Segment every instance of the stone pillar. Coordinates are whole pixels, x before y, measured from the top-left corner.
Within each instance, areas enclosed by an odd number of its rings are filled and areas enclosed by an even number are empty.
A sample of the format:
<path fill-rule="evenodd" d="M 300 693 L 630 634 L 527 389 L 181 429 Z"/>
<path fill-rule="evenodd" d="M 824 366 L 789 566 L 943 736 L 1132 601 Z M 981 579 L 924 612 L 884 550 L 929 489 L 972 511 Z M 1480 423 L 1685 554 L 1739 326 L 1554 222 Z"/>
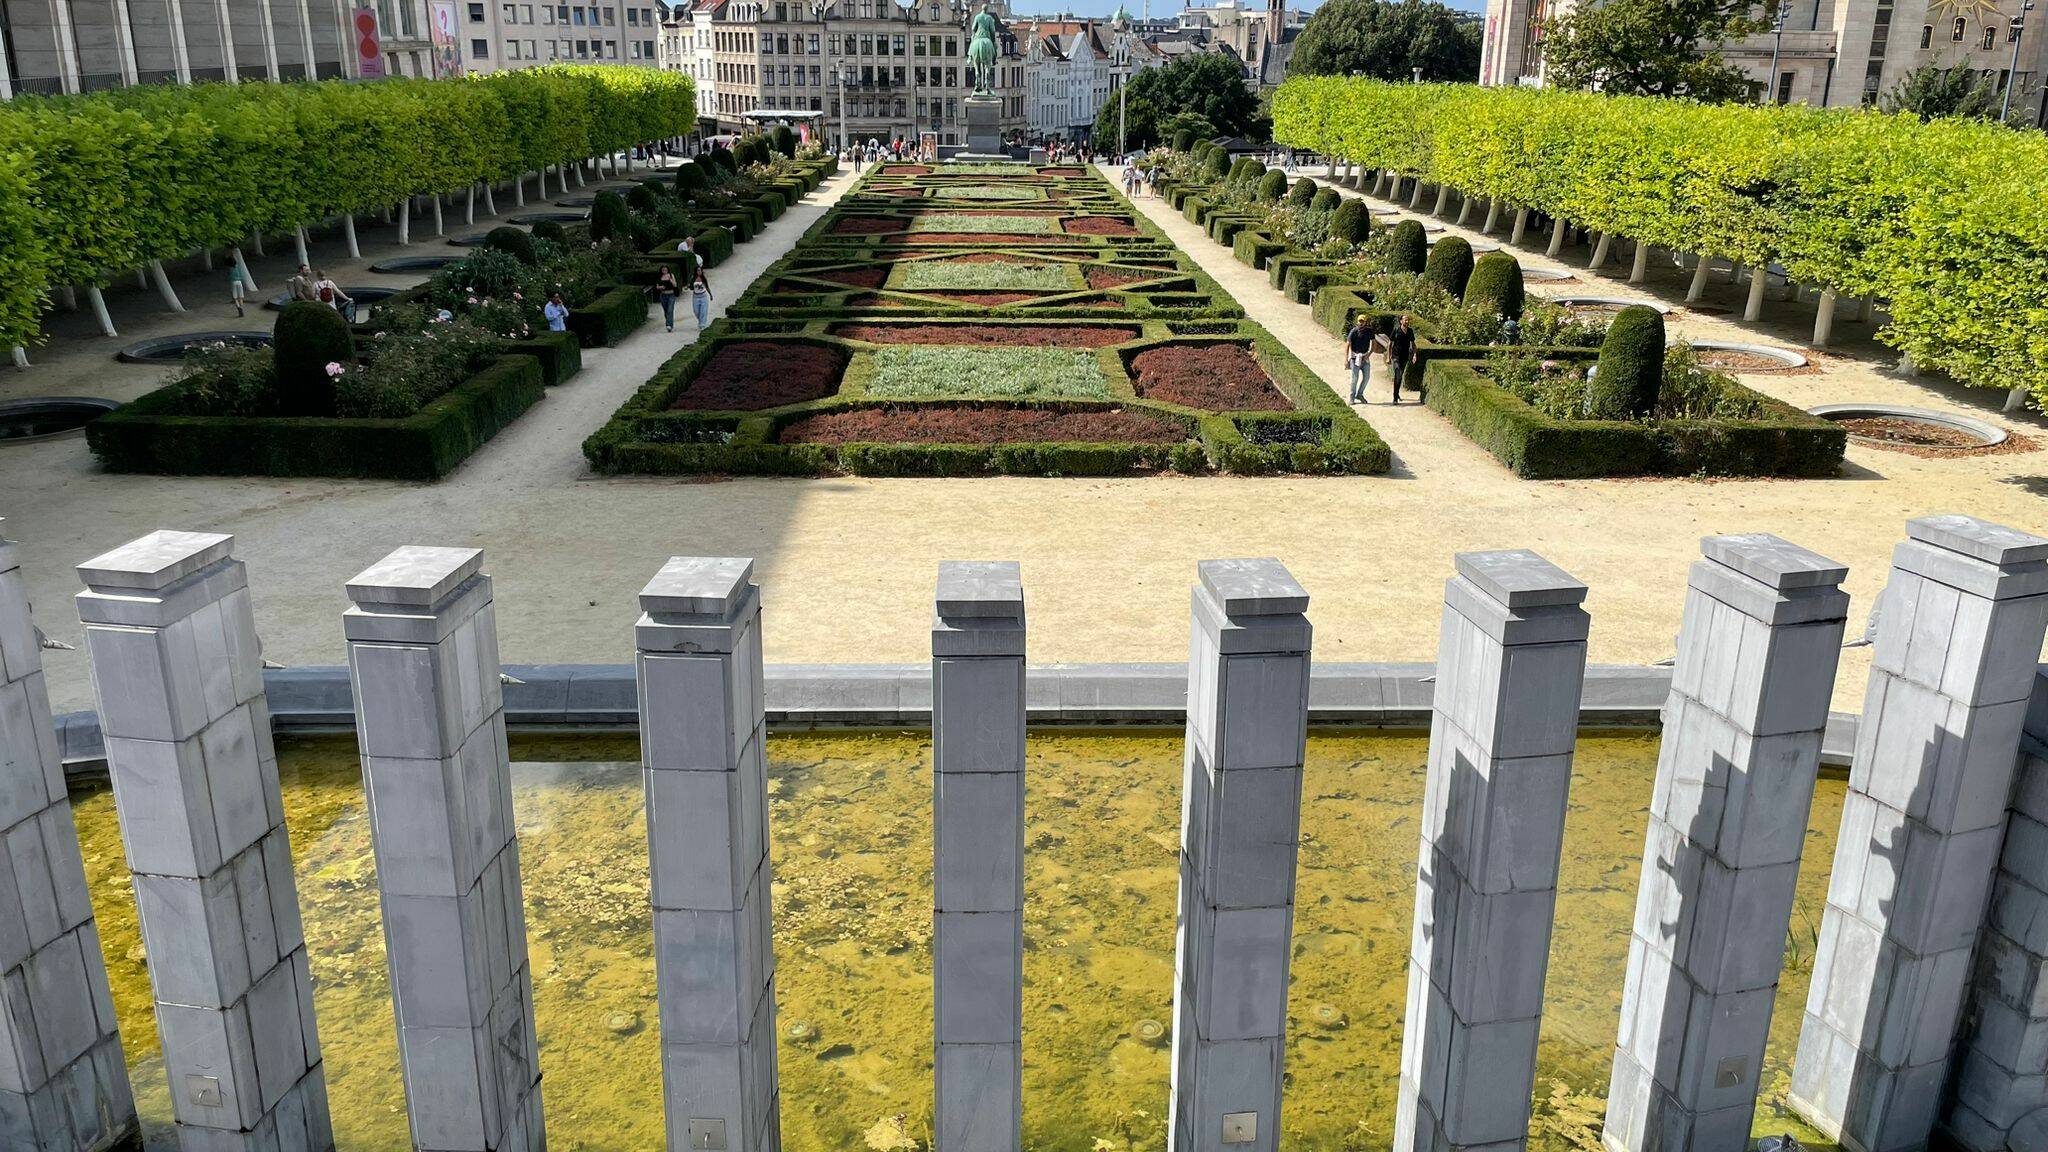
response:
<path fill-rule="evenodd" d="M 492 586 L 477 549 L 404 546 L 346 584 L 351 603 L 343 619 L 412 1140 L 415 1149 L 538 1152 L 545 1147 L 521 883 L 511 798 Z"/>
<path fill-rule="evenodd" d="M 41 667 L 40 647 L 14 542 L 0 538 L 0 849 L 0 1019 L 0 1145 L 11 1148 L 98 1152 L 128 1141 L 137 1130 L 137 1121 Z"/>
<path fill-rule="evenodd" d="M 180 1145 L 192 1152 L 257 1152 L 281 1146 L 325 1152 L 333 1145 L 309 976 L 246 575 L 227 535 L 157 531 L 78 566 L 87 588 L 78 598 L 125 851 L 130 866 Z"/>
<path fill-rule="evenodd" d="M 1772 535 L 1707 537 L 1691 570 L 1648 825 L 1605 1127 L 1605 1145 L 1616 1152 L 1732 1152 L 1747 1146 L 1848 606 L 1840 585 L 1847 568 Z"/>
<path fill-rule="evenodd" d="M 2048 540 L 1963 516 L 1943 515 L 1910 520 L 1907 540 L 1896 548 L 1886 590 L 1790 1093 L 1792 1105 L 1819 1128 L 1856 1152 L 1904 1152 L 1925 1147 L 1940 1104 L 1972 959 L 2002 839 L 2021 732 L 2048 613 Z"/>
<path fill-rule="evenodd" d="M 771 874 L 766 803 L 764 695 L 759 593 L 748 558 L 671 558 L 641 592 L 636 642 L 668 1149 L 774 1152 L 780 1147 L 773 958 L 770 931 Z"/>
<path fill-rule="evenodd" d="M 1988 920 L 1980 936 L 1966 1019 L 1970 1022 L 1960 1043 L 1954 1089 L 1941 1127 L 1967 1152 L 2007 1152 L 2007 1148 L 2035 1148 L 2048 1132 L 2027 1136 L 2026 1124 L 2048 1122 L 2048 941 L 2036 930 L 2041 910 L 2048 907 L 2048 674 L 2036 678 L 2026 733 L 2029 741 L 2020 758 Z"/>
<path fill-rule="evenodd" d="M 1438 655 L 1395 1134 L 1394 1152 L 1509 1152 L 1525 1147 L 1562 839 L 1585 662 L 1589 617 L 1581 606 L 1587 587 L 1531 551 L 1461 553 L 1446 589 Z"/>
<path fill-rule="evenodd" d="M 1203 560 L 1192 598 L 1193 621 L 1189 672 L 1168 1152 L 1275 1152 L 1278 1137 L 1311 646 L 1306 593 L 1277 560 Z"/>
<path fill-rule="evenodd" d="M 1016 1152 L 1021 1143 L 1022 847 L 1025 788 L 1025 617 L 1019 566 L 1014 562 L 947 562 L 940 565 L 933 626 L 933 752 L 935 792 L 934 955 L 936 1058 L 935 1149 L 939 1152 Z"/>

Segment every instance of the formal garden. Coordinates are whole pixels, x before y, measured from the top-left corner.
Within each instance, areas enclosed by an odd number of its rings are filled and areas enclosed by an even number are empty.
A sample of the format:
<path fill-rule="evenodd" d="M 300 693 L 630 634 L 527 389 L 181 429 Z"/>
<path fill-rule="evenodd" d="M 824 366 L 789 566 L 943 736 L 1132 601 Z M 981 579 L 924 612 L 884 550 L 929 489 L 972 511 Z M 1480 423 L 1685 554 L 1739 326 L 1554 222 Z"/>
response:
<path fill-rule="evenodd" d="M 1250 157 L 1232 158 L 1214 144 L 1182 138 L 1157 156 L 1166 201 L 1242 262 L 1267 272 L 1269 282 L 1339 338 L 1359 319 L 1383 334 L 1405 315 L 1418 338 L 1402 384 L 1521 477 L 1546 478 L 1641 475 L 1828 476 L 1838 472 L 1846 440 L 1843 428 L 1741 385 L 1707 354 L 1680 340 L 1667 340 L 1662 315 L 1651 307 L 1553 301 L 1529 293 L 1520 261 L 1503 250 L 1476 252 L 1472 243 L 1458 236 L 1433 237 L 1417 218 L 1387 224 L 1362 200 L 1273 169 Z"/>
<path fill-rule="evenodd" d="M 383 300 L 363 322 L 352 325 L 325 303 L 287 304 L 270 342 L 207 346 L 186 357 L 164 386 L 91 423 L 86 439 L 104 466 L 115 471 L 432 479 L 444 476 L 557 385 L 577 375 L 583 348 L 615 345 L 644 324 L 650 305 L 649 288 L 662 265 L 687 283 L 698 260 L 715 267 L 829 175 L 837 161 L 815 154 L 801 155 L 786 127 L 773 136 L 750 137 L 672 169 L 644 171 L 631 183 L 598 191 L 588 212 L 567 213 L 572 223 L 539 217 L 530 228 L 502 224 L 424 283 Z M 554 293 L 568 310 L 565 332 L 550 332 L 542 311 Z"/>
<path fill-rule="evenodd" d="M 1389 467 L 1389 452 L 1377 434 L 1093 171 L 1060 166 L 881 164 L 777 262 L 701 341 L 676 355 L 584 445 L 591 466 L 608 473 L 1027 475 L 1378 473 Z"/>

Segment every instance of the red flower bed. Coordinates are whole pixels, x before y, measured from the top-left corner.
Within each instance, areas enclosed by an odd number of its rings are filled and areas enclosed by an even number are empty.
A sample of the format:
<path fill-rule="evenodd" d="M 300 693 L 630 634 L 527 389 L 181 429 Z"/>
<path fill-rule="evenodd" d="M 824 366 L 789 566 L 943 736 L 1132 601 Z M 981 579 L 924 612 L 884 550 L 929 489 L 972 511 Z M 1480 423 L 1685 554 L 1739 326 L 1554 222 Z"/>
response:
<path fill-rule="evenodd" d="M 905 307 L 904 302 L 888 297 L 877 295 L 863 295 L 850 298 L 848 302 L 849 307 L 870 308 L 900 308 Z"/>
<path fill-rule="evenodd" d="M 1045 409 L 932 405 L 912 407 L 851 409 L 806 416 L 784 427 L 777 438 L 782 443 L 848 444 L 857 442 L 993 444 L 1043 442 L 1127 442 L 1173 445 L 1189 439 L 1189 433 L 1178 423 L 1150 414 L 1117 409 L 1068 411 Z"/>
<path fill-rule="evenodd" d="M 1075 243 L 1079 238 L 1055 234 L 1015 235 L 1011 234 L 928 232 L 924 233 L 892 235 L 886 238 L 892 243 L 941 244 L 1003 244 L 1009 246 Z"/>
<path fill-rule="evenodd" d="M 952 302 L 992 306 L 1042 298 L 1045 293 L 1017 292 L 933 292 L 928 294 Z"/>
<path fill-rule="evenodd" d="M 830 334 L 844 338 L 884 344 L 977 345 L 1014 346 L 1101 347 L 1135 339 L 1138 334 L 1134 329 L 1099 326 L 1013 325 L 970 325 L 860 324 L 836 324 Z"/>
<path fill-rule="evenodd" d="M 1049 176 L 1055 176 L 1076 177 L 1084 174 L 1082 169 L 1074 167 L 1049 167 L 1041 170 L 1042 174 Z"/>
<path fill-rule="evenodd" d="M 845 363 L 844 353 L 836 347 L 799 342 L 749 341 L 726 344 L 717 350 L 669 407 L 674 410 L 755 411 L 829 396 L 837 391 Z"/>
<path fill-rule="evenodd" d="M 1122 268 L 1090 267 L 1084 273 L 1089 287 L 1096 289 L 1111 289 L 1134 283 L 1157 278 L 1156 274 L 1136 271 Z"/>
<path fill-rule="evenodd" d="M 929 166 L 921 165 L 914 165 L 892 164 L 884 167 L 881 174 L 891 176 L 919 176 L 928 175 L 933 171 Z"/>
<path fill-rule="evenodd" d="M 1135 390 L 1140 397 L 1214 412 L 1287 410 L 1294 408 L 1244 346 L 1232 344 L 1200 346 L 1170 345 L 1143 351 L 1131 361 Z"/>
<path fill-rule="evenodd" d="M 867 194 L 902 198 L 923 198 L 926 194 L 924 188 L 914 187 L 907 188 L 879 189 L 873 189 Z"/>
<path fill-rule="evenodd" d="M 832 233 L 842 235 L 875 235 L 900 233 L 905 226 L 903 220 L 886 217 L 871 217 L 849 216 L 841 219 L 835 225 Z"/>
<path fill-rule="evenodd" d="M 889 273 L 889 265 L 875 267 L 836 269 L 807 274 L 815 278 L 861 288 L 878 288 L 884 283 Z"/>
<path fill-rule="evenodd" d="M 1139 231 L 1134 225 L 1112 217 L 1095 216 L 1070 218 L 1064 221 L 1063 227 L 1068 234 L 1111 236 L 1139 236 Z"/>

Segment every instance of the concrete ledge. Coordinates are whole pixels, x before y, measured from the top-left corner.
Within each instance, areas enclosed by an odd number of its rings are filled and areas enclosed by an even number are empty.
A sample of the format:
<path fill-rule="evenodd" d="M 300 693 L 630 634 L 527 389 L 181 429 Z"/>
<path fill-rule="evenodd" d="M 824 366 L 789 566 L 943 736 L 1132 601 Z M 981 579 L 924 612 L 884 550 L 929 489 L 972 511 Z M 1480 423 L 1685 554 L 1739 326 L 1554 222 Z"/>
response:
<path fill-rule="evenodd" d="M 911 728 L 931 723 L 930 667 L 926 664 L 874 665 L 769 665 L 765 674 L 768 723 L 785 726 L 832 725 Z M 1033 725 L 1179 724 L 1185 721 L 1186 665 L 1178 663 L 1036 665 L 1028 670 L 1027 719 Z M 514 728 L 637 729 L 637 688 L 632 665 L 505 665 L 504 701 L 507 723 Z M 1311 724 L 1387 727 L 1426 727 L 1433 696 L 1434 664 L 1319 664 L 1312 669 L 1309 710 Z M 281 732 L 352 732 L 355 720 L 348 670 L 336 666 L 266 670 L 265 683 L 274 730 Z M 1654 725 L 1670 688 L 1670 668 L 1592 664 L 1587 670 L 1579 722 L 1585 726 Z M 87 711 L 57 717 L 57 734 L 65 763 L 89 765 L 105 756 L 97 713 Z M 1856 716 L 1837 712 L 1830 717 L 1823 762 L 1844 766 L 1854 743 Z"/>

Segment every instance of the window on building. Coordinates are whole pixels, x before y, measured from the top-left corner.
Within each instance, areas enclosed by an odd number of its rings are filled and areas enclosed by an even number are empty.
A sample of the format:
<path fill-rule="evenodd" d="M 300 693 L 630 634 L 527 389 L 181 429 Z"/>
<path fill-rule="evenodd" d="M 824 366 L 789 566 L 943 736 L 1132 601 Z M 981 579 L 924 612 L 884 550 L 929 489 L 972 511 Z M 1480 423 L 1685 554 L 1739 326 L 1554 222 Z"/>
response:
<path fill-rule="evenodd" d="M 602 9 L 603 24 L 607 26 L 615 25 L 616 21 L 616 13 L 614 9 L 608 8 Z"/>
<path fill-rule="evenodd" d="M 1959 43 L 1964 41 L 1967 29 L 1967 22 L 1965 18 L 1959 17 L 1954 20 L 1952 35 L 1952 42 Z"/>
<path fill-rule="evenodd" d="M 486 40 L 481 38 L 471 40 L 471 58 L 480 60 L 488 58 L 488 44 Z"/>
<path fill-rule="evenodd" d="M 517 5 L 510 3 L 506 3 L 502 5 L 502 19 L 504 23 L 508 24 L 517 23 Z"/>
<path fill-rule="evenodd" d="M 643 41 L 643 50 L 646 57 L 651 58 L 655 55 L 654 46 L 654 41 Z"/>
<path fill-rule="evenodd" d="M 1781 105 L 1790 104 L 1796 74 L 1792 72 L 1782 72 L 1777 87 L 1776 102 Z"/>
<path fill-rule="evenodd" d="M 571 9 L 572 21 L 575 26 L 586 26 L 585 9 L 579 6 Z"/>
<path fill-rule="evenodd" d="M 787 20 L 787 8 L 786 4 L 782 2 L 778 2 L 775 6 L 775 15 L 774 19 L 779 22 Z"/>
<path fill-rule="evenodd" d="M 959 54 L 958 45 L 958 38 L 950 36 L 946 38 L 946 50 L 945 55 L 949 56 L 956 56 Z"/>
<path fill-rule="evenodd" d="M 1920 49 L 1926 49 L 1930 48 L 1932 39 L 1934 32 L 1934 27 L 1931 24 L 1923 26 L 1919 44 Z"/>
<path fill-rule="evenodd" d="M 811 55 L 819 55 L 819 35 L 815 33 L 810 33 L 807 38 L 807 53 Z"/>
<path fill-rule="evenodd" d="M 470 23 L 483 23 L 485 19 L 485 6 L 481 3 L 469 3 L 468 8 L 468 18 Z"/>
<path fill-rule="evenodd" d="M 777 34 L 775 38 L 775 52 L 779 54 L 786 54 L 790 52 L 789 42 L 789 38 L 787 34 Z"/>
<path fill-rule="evenodd" d="M 1996 42 L 1996 26 L 1986 26 L 1983 30 L 1981 48 L 1987 50 L 1993 48 Z"/>
<path fill-rule="evenodd" d="M 892 55 L 900 57 L 906 55 L 906 36 L 898 34 L 892 37 Z"/>

